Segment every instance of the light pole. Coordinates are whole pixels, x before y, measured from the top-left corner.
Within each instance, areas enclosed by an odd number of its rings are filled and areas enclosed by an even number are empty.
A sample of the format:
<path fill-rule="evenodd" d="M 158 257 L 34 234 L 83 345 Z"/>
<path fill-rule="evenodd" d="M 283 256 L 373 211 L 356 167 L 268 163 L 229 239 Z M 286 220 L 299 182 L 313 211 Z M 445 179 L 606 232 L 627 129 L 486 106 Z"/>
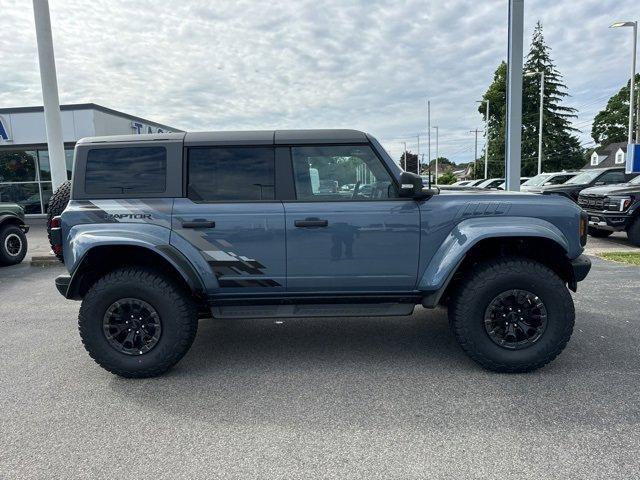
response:
<path fill-rule="evenodd" d="M 435 184 L 438 185 L 438 167 L 439 147 L 438 148 L 439 127 L 434 125 L 433 129 L 435 129 L 436 133 L 436 146 L 435 167 Z"/>
<path fill-rule="evenodd" d="M 630 85 L 629 110 L 628 144 L 633 143 L 633 127 L 634 105 L 634 86 L 635 82 L 636 60 L 637 38 L 637 21 L 625 21 L 623 22 L 617 22 L 610 25 L 610 28 L 628 27 L 633 27 L 633 42 L 631 74 Z M 637 137 L 635 141 L 638 141 Z"/>
<path fill-rule="evenodd" d="M 521 163 L 521 139 L 522 117 L 522 92 L 524 5 L 524 0 L 509 0 L 507 80 L 507 90 L 506 94 L 507 106 L 506 118 L 505 151 L 506 164 L 505 173 L 506 184 L 505 191 L 520 191 Z"/>
<path fill-rule="evenodd" d="M 489 137 L 489 104 L 490 104 L 489 100 L 483 100 L 481 101 L 477 101 L 477 103 L 486 103 L 485 120 L 485 157 L 484 174 L 484 178 L 487 179 L 488 177 L 488 159 Z"/>
<path fill-rule="evenodd" d="M 474 133 L 475 135 L 475 143 L 474 154 L 473 167 L 473 171 L 474 179 L 476 176 L 476 164 L 477 156 L 478 136 L 479 131 L 480 133 L 483 132 L 477 128 L 473 130 L 470 130 L 470 133 Z"/>
<path fill-rule="evenodd" d="M 417 139 L 417 159 L 416 161 L 417 165 L 417 174 L 420 175 L 420 134 L 418 134 L 416 135 Z"/>
<path fill-rule="evenodd" d="M 404 161 L 403 170 L 405 170 L 406 172 L 407 166 L 407 151 L 406 142 L 403 142 L 404 148 Z"/>
<path fill-rule="evenodd" d="M 536 71 L 534 72 L 526 72 L 524 76 L 533 76 L 539 74 L 541 78 L 540 91 L 539 119 L 538 151 L 538 175 L 542 173 L 542 146 L 543 124 L 543 113 L 544 99 L 545 77 L 545 71 Z"/>
<path fill-rule="evenodd" d="M 428 167 L 430 167 L 431 153 L 431 123 L 430 106 L 430 102 L 431 101 L 427 100 L 427 126 L 428 146 L 428 150 L 427 154 L 428 160 Z"/>

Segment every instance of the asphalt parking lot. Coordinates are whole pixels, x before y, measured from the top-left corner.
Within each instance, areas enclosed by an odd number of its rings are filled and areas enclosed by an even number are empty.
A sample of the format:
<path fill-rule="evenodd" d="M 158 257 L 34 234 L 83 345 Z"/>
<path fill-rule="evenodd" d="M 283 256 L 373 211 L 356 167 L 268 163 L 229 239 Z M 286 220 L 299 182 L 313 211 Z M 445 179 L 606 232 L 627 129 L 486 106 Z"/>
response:
<path fill-rule="evenodd" d="M 299 319 L 277 324 L 272 321 L 202 321 L 194 346 L 182 362 L 166 376 L 146 380 L 123 380 L 96 367 L 81 345 L 75 323 L 79 304 L 59 297 L 52 282 L 62 267 L 35 268 L 26 263 L 0 270 L 1 311 L 0 478 L 447 478 L 638 478 L 640 406 L 640 335 L 637 297 L 640 286 L 640 268 L 594 259 L 594 270 L 576 294 L 577 326 L 568 348 L 555 362 L 534 374 L 500 375 L 483 371 L 466 358 L 450 336 L 444 311 L 418 310 L 412 317 L 364 319 Z"/>

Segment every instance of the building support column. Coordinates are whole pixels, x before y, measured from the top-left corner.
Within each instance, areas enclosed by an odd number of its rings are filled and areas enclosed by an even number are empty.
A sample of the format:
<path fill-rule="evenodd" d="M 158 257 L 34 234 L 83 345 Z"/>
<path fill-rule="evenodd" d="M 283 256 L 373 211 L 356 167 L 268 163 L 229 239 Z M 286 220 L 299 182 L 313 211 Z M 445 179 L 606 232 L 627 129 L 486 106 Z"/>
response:
<path fill-rule="evenodd" d="M 53 191 L 68 180 L 66 167 L 58 90 L 55 65 L 51 27 L 48 0 L 33 0 L 34 14 L 42 92 L 50 167 Z"/>

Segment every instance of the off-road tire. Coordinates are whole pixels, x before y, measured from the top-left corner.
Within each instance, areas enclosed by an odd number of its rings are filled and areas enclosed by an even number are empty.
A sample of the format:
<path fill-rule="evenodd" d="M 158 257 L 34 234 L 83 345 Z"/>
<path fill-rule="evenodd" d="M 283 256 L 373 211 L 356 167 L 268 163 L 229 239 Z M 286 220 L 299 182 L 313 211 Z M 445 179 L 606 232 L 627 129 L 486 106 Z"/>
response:
<path fill-rule="evenodd" d="M 466 279 L 459 283 L 449 306 L 450 325 L 457 341 L 468 356 L 483 367 L 496 372 L 516 373 L 533 371 L 552 361 L 565 347 L 573 331 L 575 312 L 572 297 L 562 279 L 552 270 L 540 263 L 523 257 L 505 257 L 480 263 L 471 270 Z M 547 311 L 547 326 L 541 337 L 529 347 L 518 350 L 510 350 L 502 347 L 492 341 L 484 326 L 485 311 L 493 299 L 500 294 L 511 289 L 522 289 L 530 292 L 542 299 Z"/>
<path fill-rule="evenodd" d="M 102 367 L 112 373 L 126 378 L 141 378 L 158 376 L 170 369 L 187 353 L 195 337 L 198 324 L 196 306 L 186 290 L 164 274 L 140 267 L 130 267 L 113 271 L 100 278 L 85 295 L 81 305 L 78 322 L 81 339 L 90 356 Z M 123 298 L 136 298 L 148 303 L 158 312 L 162 327 L 162 332 L 157 344 L 149 351 L 140 355 L 128 355 L 117 350 L 109 344 L 103 330 L 103 318 L 110 305 Z"/>
<path fill-rule="evenodd" d="M 631 225 L 627 229 L 627 235 L 631 243 L 635 246 L 640 247 L 640 217 L 637 217 Z"/>
<path fill-rule="evenodd" d="M 70 181 L 66 181 L 54 192 L 50 198 L 48 205 L 47 218 L 47 233 L 49 241 L 53 248 L 51 241 L 51 222 L 53 217 L 61 215 L 67 206 L 70 198 L 71 186 Z M 62 262 L 64 261 L 62 252 L 54 254 Z"/>
<path fill-rule="evenodd" d="M 598 238 L 605 238 L 611 236 L 613 233 L 613 231 L 609 230 L 600 229 L 592 227 L 588 227 L 588 234 L 591 236 Z"/>
<path fill-rule="evenodd" d="M 0 264 L 5 266 L 18 264 L 23 260 L 27 252 L 28 246 L 26 235 L 24 233 L 18 226 L 11 224 L 8 225 L 0 226 Z M 17 252 L 13 253 L 8 250 L 11 246 L 15 246 L 17 241 L 19 244 L 19 249 Z"/>

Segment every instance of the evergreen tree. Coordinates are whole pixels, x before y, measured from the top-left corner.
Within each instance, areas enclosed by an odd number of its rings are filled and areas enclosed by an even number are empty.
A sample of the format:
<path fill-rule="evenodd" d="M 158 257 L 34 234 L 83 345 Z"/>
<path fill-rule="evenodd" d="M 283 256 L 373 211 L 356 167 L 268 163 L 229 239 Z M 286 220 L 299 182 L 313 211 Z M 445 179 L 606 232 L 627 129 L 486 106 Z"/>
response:
<path fill-rule="evenodd" d="M 596 115 L 593 122 L 591 135 L 595 143 L 604 147 L 611 143 L 627 141 L 628 137 L 629 94 L 630 84 L 628 81 L 619 91 L 609 99 L 605 108 Z M 636 74 L 635 80 L 636 84 L 640 83 L 640 74 Z"/>
<path fill-rule="evenodd" d="M 408 150 L 406 153 L 406 166 L 405 163 L 405 154 L 404 152 L 400 155 L 399 164 L 402 169 L 409 172 L 417 173 L 417 164 L 418 158 L 417 154 L 412 153 Z"/>
<path fill-rule="evenodd" d="M 550 54 L 550 48 L 545 44 L 541 25 L 539 21 L 534 30 L 531 46 L 524 68 L 525 72 L 535 72 L 544 71 L 545 75 L 543 138 L 543 171 L 549 171 L 581 167 L 584 163 L 583 152 L 570 122 L 575 116 L 575 110 L 561 104 L 564 97 L 568 96 L 560 74 L 553 63 Z M 506 88 L 507 64 L 503 61 L 496 70 L 493 82 L 482 98 L 490 101 L 489 124 L 489 177 L 504 177 L 506 109 Z M 522 149 L 522 176 L 531 176 L 537 174 L 538 139 L 540 94 L 540 75 L 524 76 L 523 85 Z M 484 117 L 486 104 L 480 104 L 478 111 Z M 484 160 L 480 157 L 476 165 L 484 167 Z"/>
<path fill-rule="evenodd" d="M 578 139 L 575 134 L 576 130 L 570 124 L 572 118 L 576 118 L 576 110 L 562 105 L 562 100 L 567 96 L 566 87 L 562 82 L 562 76 L 551 59 L 550 48 L 544 41 L 541 24 L 539 20 L 534 30 L 531 46 L 524 67 L 525 72 L 544 72 L 545 76 L 543 132 L 543 170 L 549 171 L 567 168 L 578 168 L 584 165 L 583 152 Z M 523 172 L 524 176 L 531 176 L 537 173 L 540 95 L 540 75 L 524 76 L 523 93 L 523 121 L 522 144 Z"/>

